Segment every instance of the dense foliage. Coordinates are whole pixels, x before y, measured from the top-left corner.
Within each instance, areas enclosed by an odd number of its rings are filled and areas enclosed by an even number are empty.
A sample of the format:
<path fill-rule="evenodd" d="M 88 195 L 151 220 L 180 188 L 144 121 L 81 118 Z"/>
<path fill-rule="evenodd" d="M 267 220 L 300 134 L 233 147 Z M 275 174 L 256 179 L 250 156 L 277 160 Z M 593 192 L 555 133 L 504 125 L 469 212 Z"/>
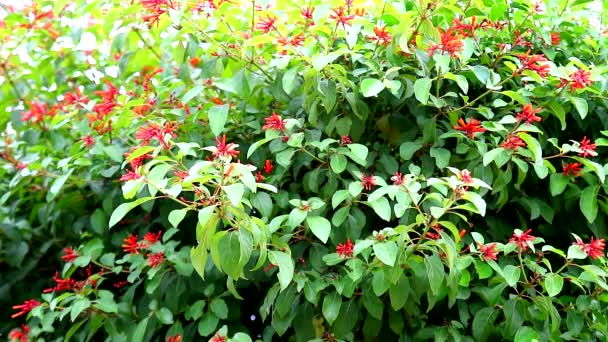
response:
<path fill-rule="evenodd" d="M 0 329 L 9 340 L 210 341 L 328 341 L 391 340 L 484 341 L 492 339 L 521 341 L 602 340 L 608 339 L 608 265 L 604 250 L 608 212 L 606 177 L 608 170 L 607 29 L 600 2 L 551 0 L 533 3 L 526 0 L 345 1 L 127 0 L 55 1 L 0 5 L 0 128 L 0 266 L 0 300 L 4 308 Z"/>

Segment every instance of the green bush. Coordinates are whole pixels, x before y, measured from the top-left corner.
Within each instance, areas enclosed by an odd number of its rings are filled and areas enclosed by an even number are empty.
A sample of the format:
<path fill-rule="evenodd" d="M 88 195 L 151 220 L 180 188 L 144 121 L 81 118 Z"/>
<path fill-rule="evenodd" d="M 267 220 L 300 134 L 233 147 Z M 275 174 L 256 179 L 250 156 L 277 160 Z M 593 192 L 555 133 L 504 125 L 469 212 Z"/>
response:
<path fill-rule="evenodd" d="M 605 147 L 608 143 L 606 16 L 594 2 L 561 0 L 532 3 L 522 0 L 351 1 L 269 2 L 146 0 L 131 3 L 108 0 L 73 2 L 41 1 L 18 9 L 2 5 L 0 60 L 0 126 L 4 129 L 0 145 L 0 260 L 2 264 L 0 299 L 7 307 L 0 325 L 9 340 L 209 341 L 358 341 L 391 340 L 484 341 L 492 339 L 521 341 L 598 340 L 608 339 L 608 269 L 604 250 L 608 212 Z"/>

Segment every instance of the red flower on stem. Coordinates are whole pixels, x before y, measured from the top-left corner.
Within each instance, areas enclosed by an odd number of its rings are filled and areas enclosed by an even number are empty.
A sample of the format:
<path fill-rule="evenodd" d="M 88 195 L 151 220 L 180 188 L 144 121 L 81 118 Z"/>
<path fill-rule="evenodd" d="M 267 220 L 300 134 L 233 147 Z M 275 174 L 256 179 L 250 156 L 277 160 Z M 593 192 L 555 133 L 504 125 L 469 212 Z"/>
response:
<path fill-rule="evenodd" d="M 580 143 L 579 147 L 582 151 L 582 152 L 578 154 L 584 158 L 588 156 L 594 157 L 597 156 L 597 152 L 595 152 L 597 145 L 593 143 L 585 136 Z"/>
<path fill-rule="evenodd" d="M 32 299 L 28 300 L 27 300 L 22 304 L 11 307 L 15 310 L 20 310 L 20 311 L 12 315 L 11 318 L 15 318 L 24 315 L 28 313 L 35 308 L 41 305 L 41 303 L 36 300 Z"/>
<path fill-rule="evenodd" d="M 87 282 L 77 282 L 76 280 L 69 278 L 63 279 L 59 277 L 59 272 L 55 272 L 57 273 L 53 277 L 53 281 L 57 284 L 53 287 L 42 290 L 44 294 L 45 293 L 63 291 L 71 291 L 75 289 L 79 289 L 83 287 Z"/>
<path fill-rule="evenodd" d="M 346 241 L 344 244 L 338 244 L 336 248 L 336 252 L 339 256 L 348 257 L 352 257 L 354 245 L 348 237 Z"/>
<path fill-rule="evenodd" d="M 219 137 L 215 137 L 216 143 L 216 147 L 212 149 L 212 153 L 215 158 L 222 157 L 237 157 L 240 153 L 237 149 L 238 145 L 233 143 L 226 143 L 226 137 L 227 136 L 223 135 L 221 141 Z"/>
<path fill-rule="evenodd" d="M 520 60 L 522 62 L 522 66 L 514 72 L 515 76 L 525 70 L 531 70 L 537 72 L 538 75 L 543 78 L 546 78 L 550 69 L 549 64 L 545 64 L 548 60 L 542 55 L 530 55 L 530 50 L 524 54 L 518 54 L 516 55 Z"/>
<path fill-rule="evenodd" d="M 395 185 L 401 185 L 406 181 L 406 177 L 402 174 L 400 172 L 396 172 L 390 179 L 393 183 Z"/>
<path fill-rule="evenodd" d="M 216 334 L 210 340 L 210 342 L 225 342 L 227 341 L 225 336 L 221 336 L 217 331 Z"/>
<path fill-rule="evenodd" d="M 119 181 L 123 182 L 131 180 L 135 180 L 141 178 L 141 176 L 138 171 L 127 170 L 127 173 L 122 175 L 119 180 Z"/>
<path fill-rule="evenodd" d="M 62 259 L 66 262 L 72 262 L 79 256 L 77 252 L 71 247 L 66 247 L 68 248 L 64 248 L 64 255 L 60 258 Z"/>
<path fill-rule="evenodd" d="M 392 35 L 386 31 L 386 27 L 385 26 L 381 27 L 375 26 L 373 29 L 374 35 L 370 36 L 367 37 L 368 40 L 377 42 L 375 43 L 378 44 L 383 45 L 385 46 L 390 44 L 392 40 Z"/>
<path fill-rule="evenodd" d="M 447 52 L 453 57 L 457 57 L 457 53 L 462 51 L 463 47 L 463 43 L 458 35 L 450 28 L 443 32 L 440 28 L 438 28 L 441 38 L 440 44 L 432 44 L 429 50 L 429 55 L 432 55 L 435 51 L 439 50 L 443 54 Z"/>
<path fill-rule="evenodd" d="M 263 175 L 261 171 L 258 171 L 255 176 L 256 182 L 260 183 L 263 182 L 265 177 Z"/>
<path fill-rule="evenodd" d="M 313 13 L 315 9 L 314 7 L 304 7 L 306 8 L 302 8 L 300 12 L 303 17 L 307 20 L 312 20 L 313 18 Z"/>
<path fill-rule="evenodd" d="M 162 231 L 158 231 L 157 233 L 149 232 L 144 235 L 144 239 L 150 246 L 161 240 L 162 235 Z"/>
<path fill-rule="evenodd" d="M 512 237 L 509 241 L 510 243 L 514 243 L 523 250 L 524 252 L 527 248 L 532 246 L 532 243 L 536 238 L 537 237 L 530 235 L 531 229 L 527 229 L 525 232 L 518 234 L 519 233 L 514 233 Z"/>
<path fill-rule="evenodd" d="M 352 142 L 350 136 L 346 135 L 345 135 L 341 137 L 340 144 L 343 145 L 351 144 Z"/>
<path fill-rule="evenodd" d="M 84 146 L 89 148 L 93 146 L 95 143 L 94 137 L 93 139 L 90 135 L 91 134 L 87 134 L 86 136 L 80 138 L 79 140 L 82 141 Z"/>
<path fill-rule="evenodd" d="M 135 254 L 139 254 L 139 250 L 143 247 L 138 241 L 138 235 L 130 234 L 128 237 L 123 240 L 122 248 L 125 253 Z"/>
<path fill-rule="evenodd" d="M 482 245 L 480 244 L 478 247 L 483 256 L 484 260 L 485 261 L 492 260 L 496 261 L 497 260 L 497 256 L 499 252 L 496 249 L 496 243 L 492 243 L 494 244 Z"/>
<path fill-rule="evenodd" d="M 159 265 L 163 263 L 165 259 L 164 253 L 162 252 L 157 252 L 159 253 L 151 254 L 153 253 L 148 254 L 147 262 L 150 267 L 155 268 Z"/>
<path fill-rule="evenodd" d="M 182 336 L 180 335 L 173 335 L 175 336 L 171 336 L 167 337 L 167 341 L 165 342 L 181 342 L 182 340 Z"/>
<path fill-rule="evenodd" d="M 362 174 L 362 179 L 361 181 L 363 188 L 369 191 L 370 190 L 376 185 L 375 181 L 375 177 L 372 173 L 370 176 L 365 175 L 367 174 L 365 173 Z"/>
<path fill-rule="evenodd" d="M 274 166 L 271 160 L 266 160 L 264 166 L 264 172 L 268 174 L 270 174 L 273 170 Z"/>
<path fill-rule="evenodd" d="M 526 147 L 527 145 L 526 144 L 519 136 L 515 135 L 508 135 L 506 139 L 502 144 L 501 146 L 506 149 L 510 149 L 516 151 L 521 147 Z"/>
<path fill-rule="evenodd" d="M 554 45 L 559 45 L 561 39 L 559 33 L 557 32 L 552 32 L 550 36 L 551 38 L 551 44 Z"/>
<path fill-rule="evenodd" d="M 576 242 L 572 244 L 580 246 L 587 255 L 593 259 L 596 259 L 604 256 L 605 239 L 601 239 L 597 240 L 593 237 L 591 239 L 589 243 L 585 243 L 576 235 Z"/>
<path fill-rule="evenodd" d="M 352 21 L 355 17 L 355 15 L 348 15 L 345 10 L 346 9 L 342 6 L 333 9 L 334 13 L 329 16 L 329 18 L 336 21 L 338 25 L 342 25 L 344 29 L 346 25 L 350 25 L 350 21 Z"/>
<path fill-rule="evenodd" d="M 457 175 L 458 179 L 462 181 L 467 184 L 469 184 L 473 183 L 473 179 L 469 170 L 465 169 L 460 171 L 459 172 Z"/>
<path fill-rule="evenodd" d="M 273 112 L 271 116 L 265 118 L 265 125 L 261 128 L 264 130 L 270 129 L 273 130 L 277 130 L 283 132 L 285 131 L 285 120 L 282 120 L 281 115 L 280 117 L 277 113 Z"/>
<path fill-rule="evenodd" d="M 542 110 L 542 108 L 538 108 L 534 109 L 532 105 L 533 104 L 527 104 L 525 105 L 524 105 L 521 112 L 517 114 L 516 119 L 516 120 L 521 122 L 525 122 L 529 125 L 534 122 L 541 122 L 542 118 L 535 115 Z"/>
<path fill-rule="evenodd" d="M 486 129 L 481 126 L 481 122 L 473 118 L 469 118 L 468 122 L 465 122 L 463 118 L 460 118 L 458 121 L 459 125 L 453 127 L 457 130 L 464 132 L 469 138 L 473 139 L 476 133 L 482 133 L 486 131 Z"/>
<path fill-rule="evenodd" d="M 9 337 L 12 341 L 27 342 L 29 338 L 29 336 L 30 329 L 27 325 L 23 324 L 22 323 L 21 328 L 18 328 L 14 329 L 9 333 Z"/>
<path fill-rule="evenodd" d="M 566 175 L 567 176 L 578 176 L 580 171 L 582 170 L 582 164 L 576 162 L 573 162 L 563 165 L 562 173 Z"/>
<path fill-rule="evenodd" d="M 590 78 L 592 72 L 581 69 L 579 69 L 569 75 L 570 80 L 560 79 L 560 84 L 556 87 L 561 88 L 565 86 L 569 86 L 571 93 L 576 89 L 583 89 L 593 84 L 593 82 Z"/>
<path fill-rule="evenodd" d="M 276 23 L 277 18 L 269 15 L 267 15 L 266 18 L 261 18 L 256 25 L 256 29 L 260 30 L 266 33 L 270 32 L 272 30 L 277 30 Z"/>
<path fill-rule="evenodd" d="M 437 240 L 441 238 L 441 232 L 443 232 L 443 230 L 440 226 L 439 224 L 436 224 L 430 228 L 435 231 L 435 233 L 431 232 L 427 232 L 427 235 L 430 239 Z"/>

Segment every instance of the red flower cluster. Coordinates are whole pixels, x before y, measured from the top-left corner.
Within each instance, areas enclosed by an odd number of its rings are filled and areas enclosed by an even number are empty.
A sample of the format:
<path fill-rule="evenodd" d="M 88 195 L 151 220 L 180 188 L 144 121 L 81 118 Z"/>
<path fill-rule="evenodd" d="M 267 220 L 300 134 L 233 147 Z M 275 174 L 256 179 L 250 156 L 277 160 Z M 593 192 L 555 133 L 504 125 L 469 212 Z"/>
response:
<path fill-rule="evenodd" d="M 344 244 L 338 244 L 336 248 L 336 252 L 339 256 L 348 257 L 352 257 L 354 245 L 348 237 L 346 241 Z"/>
<path fill-rule="evenodd" d="M 519 136 L 515 135 L 508 135 L 506 139 L 502 144 L 501 146 L 506 149 L 510 149 L 516 151 L 521 147 L 526 147 L 527 145 L 526 144 Z"/>
<path fill-rule="evenodd" d="M 476 16 L 472 16 L 471 23 L 467 24 L 463 23 L 458 17 L 453 19 L 451 28 L 458 33 L 464 37 L 475 37 L 475 31 L 479 29 L 486 29 L 492 27 L 499 28 L 503 26 L 499 21 L 495 25 L 487 19 L 483 19 L 480 23 L 476 23 Z"/>
<path fill-rule="evenodd" d="M 169 122 L 166 122 L 163 127 L 155 123 L 149 123 L 145 126 L 140 127 L 136 133 L 135 138 L 142 141 L 141 145 L 148 145 L 152 139 L 156 139 L 160 142 L 164 149 L 169 149 L 170 147 L 164 137 L 168 134 L 173 137 L 176 137 L 175 131 L 176 125 Z"/>
<path fill-rule="evenodd" d="M 265 173 L 270 174 L 272 171 L 274 167 L 274 166 L 271 160 L 266 160 L 265 163 L 264 167 L 264 171 Z"/>
<path fill-rule="evenodd" d="M 108 90 L 102 91 L 96 91 L 95 94 L 101 97 L 101 102 L 95 104 L 92 109 L 96 114 L 88 113 L 86 115 L 89 120 L 89 126 L 95 130 L 99 134 L 103 134 L 111 130 L 111 121 L 106 122 L 105 117 L 119 104 L 115 101 L 118 94 L 117 88 L 109 81 L 104 81 L 108 87 Z"/>
<path fill-rule="evenodd" d="M 41 305 L 41 303 L 36 300 L 32 299 L 28 300 L 27 300 L 22 304 L 11 307 L 15 310 L 20 310 L 20 311 L 12 315 L 11 318 L 15 318 L 24 315 L 28 313 L 35 308 Z"/>
<path fill-rule="evenodd" d="M 214 158 L 223 157 L 237 157 L 240 153 L 237 149 L 238 145 L 233 143 L 226 143 L 226 137 L 227 136 L 223 135 L 221 140 L 217 137 L 215 138 L 216 142 L 216 147 L 214 148 L 212 153 Z"/>
<path fill-rule="evenodd" d="M 220 335 L 218 331 L 214 336 L 214 337 L 211 338 L 209 342 L 225 342 L 227 341 L 225 336 Z"/>
<path fill-rule="evenodd" d="M 126 253 L 133 254 L 139 254 L 139 250 L 147 247 L 147 243 L 139 242 L 138 239 L 138 235 L 132 234 L 131 233 L 128 237 L 123 240 L 123 244 L 120 246 L 122 247 L 124 252 Z"/>
<path fill-rule="evenodd" d="M 340 144 L 343 145 L 351 144 L 352 142 L 350 136 L 346 135 L 345 135 L 343 136 L 342 136 L 340 140 Z"/>
<path fill-rule="evenodd" d="M 79 140 L 82 141 L 84 146 L 89 148 L 93 146 L 95 143 L 95 141 L 93 137 L 92 138 L 90 134 L 88 134 L 85 136 L 80 138 Z"/>
<path fill-rule="evenodd" d="M 312 21 L 315 8 L 313 7 L 303 7 L 300 12 L 303 17 L 308 21 Z"/>
<path fill-rule="evenodd" d="M 59 272 L 56 272 L 52 279 L 57 284 L 53 287 L 49 288 L 43 290 L 43 293 L 48 293 L 52 292 L 65 291 L 80 290 L 88 283 L 88 279 L 83 281 L 77 281 L 69 277 L 65 279 L 59 278 Z M 88 271 L 90 277 L 90 268 L 86 270 Z"/>
<path fill-rule="evenodd" d="M 144 242 L 145 240 L 149 247 L 150 246 L 161 240 L 162 235 L 162 231 L 158 231 L 157 233 L 149 232 L 144 235 Z"/>
<path fill-rule="evenodd" d="M 478 246 L 480 251 L 482 254 L 485 261 L 492 260 L 496 261 L 497 260 L 497 256 L 499 252 L 496 248 L 496 243 L 491 243 L 493 244 L 483 245 L 479 244 Z"/>
<path fill-rule="evenodd" d="M 601 239 L 597 240 L 593 237 L 591 239 L 589 243 L 585 243 L 578 237 L 576 237 L 576 242 L 572 244 L 580 246 L 587 255 L 593 259 L 596 259 L 604 256 L 605 239 Z"/>
<path fill-rule="evenodd" d="M 542 119 L 536 115 L 536 114 L 542 110 L 542 108 L 538 108 L 534 109 L 532 105 L 533 104 L 528 104 L 524 105 L 521 112 L 517 114 L 516 119 L 516 120 L 521 122 L 525 122 L 529 125 L 534 122 L 540 122 Z"/>
<path fill-rule="evenodd" d="M 427 232 L 427 235 L 430 239 L 437 240 L 441 238 L 441 232 L 443 232 L 443 230 L 438 223 L 430 228 L 432 229 L 436 232 L 435 233 L 431 232 Z"/>
<path fill-rule="evenodd" d="M 583 89 L 593 84 L 593 82 L 590 78 L 592 72 L 581 69 L 579 69 L 569 75 L 570 80 L 564 79 L 560 79 L 560 82 L 557 88 L 561 88 L 569 85 L 571 93 L 573 93 L 575 89 Z"/>
<path fill-rule="evenodd" d="M 520 60 L 522 62 L 522 66 L 514 72 L 514 75 L 518 75 L 525 70 L 529 70 L 534 71 L 542 78 L 546 78 L 549 72 L 550 68 L 549 64 L 545 64 L 548 60 L 542 54 L 538 55 L 530 55 L 530 50 L 524 54 L 518 54 L 516 55 Z"/>
<path fill-rule="evenodd" d="M 71 247 L 66 247 L 68 248 L 64 248 L 64 255 L 60 258 L 62 259 L 66 262 L 72 262 L 79 256 L 77 252 Z"/>
<path fill-rule="evenodd" d="M 23 324 L 22 323 L 21 328 L 12 329 L 8 336 L 11 340 L 12 341 L 27 342 L 29 339 L 29 335 L 30 329 L 27 325 Z"/>
<path fill-rule="evenodd" d="M 152 253 L 148 254 L 147 262 L 150 267 L 155 268 L 159 265 L 163 263 L 165 259 L 164 253 L 163 252 L 159 252 L 154 254 Z"/>
<path fill-rule="evenodd" d="M 561 39 L 559 33 L 557 32 L 552 32 L 550 35 L 551 40 L 551 44 L 554 45 L 559 45 Z"/>
<path fill-rule="evenodd" d="M 264 118 L 265 122 L 265 125 L 261 128 L 264 130 L 277 130 L 283 132 L 285 131 L 285 120 L 282 119 L 277 113 L 273 112 L 269 117 Z"/>
<path fill-rule="evenodd" d="M 462 181 L 466 184 L 470 184 L 473 183 L 473 178 L 470 171 L 466 169 L 459 171 L 458 176 L 457 174 L 458 179 Z"/>
<path fill-rule="evenodd" d="M 350 26 L 350 22 L 355 18 L 355 15 L 350 15 L 348 14 L 343 6 L 341 6 L 337 8 L 332 9 L 334 13 L 329 16 L 329 18 L 336 21 L 338 25 L 342 25 L 344 29 L 346 25 Z"/>
<path fill-rule="evenodd" d="M 524 251 L 529 247 L 531 247 L 532 243 L 536 238 L 537 237 L 530 235 L 531 229 L 529 229 L 524 232 L 520 234 L 514 233 L 512 237 L 509 241 L 510 243 L 514 243 Z"/>
<path fill-rule="evenodd" d="M 582 165 L 579 163 L 575 162 L 571 162 L 564 165 L 563 166 L 562 173 L 566 175 L 567 176 L 578 176 L 580 171 L 582 170 Z"/>
<path fill-rule="evenodd" d="M 151 25 L 159 21 L 159 17 L 170 9 L 175 9 L 176 6 L 173 0 L 141 0 L 142 4 L 150 13 L 144 16 L 143 20 L 147 22 Z"/>
<path fill-rule="evenodd" d="M 86 104 L 89 102 L 89 98 L 83 95 L 78 87 L 74 87 L 74 93 L 68 92 L 67 91 L 64 95 L 63 104 L 66 105 L 76 104 L 79 105 Z"/>
<path fill-rule="evenodd" d="M 476 133 L 482 133 L 486 131 L 486 129 L 481 126 L 481 122 L 473 118 L 469 118 L 468 122 L 465 122 L 463 118 L 458 119 L 459 126 L 453 126 L 456 130 L 464 132 L 469 138 L 473 139 Z"/>
<path fill-rule="evenodd" d="M 362 177 L 361 183 L 362 183 L 363 188 L 369 191 L 370 190 L 376 185 L 375 180 L 375 176 L 372 174 L 369 176 L 366 175 L 366 173 L 363 173 L 361 177 Z"/>
<path fill-rule="evenodd" d="M 270 32 L 272 30 L 277 30 L 276 23 L 277 18 L 269 15 L 267 15 L 266 18 L 261 18 L 256 25 L 256 29 L 260 30 L 266 33 Z"/>
<path fill-rule="evenodd" d="M 447 52 L 453 57 L 457 57 L 458 52 L 462 51 L 463 47 L 463 43 L 460 38 L 452 28 L 447 29 L 445 32 L 438 28 L 441 38 L 440 37 L 441 43 L 439 44 L 433 44 L 429 49 L 429 55 L 433 55 L 435 51 L 439 50 L 442 54 Z"/>
<path fill-rule="evenodd" d="M 367 39 L 371 41 L 375 41 L 377 45 L 382 45 L 386 46 L 390 44 L 392 40 L 392 35 L 386 31 L 386 27 L 385 26 L 381 27 L 375 26 L 373 29 L 374 35 L 368 36 L 367 35 Z"/>
<path fill-rule="evenodd" d="M 167 337 L 167 341 L 165 342 L 181 342 L 182 340 L 182 336 L 180 335 L 173 335 L 175 336 L 171 336 Z"/>
<path fill-rule="evenodd" d="M 584 158 L 588 156 L 594 157 L 597 156 L 597 152 L 595 152 L 597 145 L 593 143 L 585 136 L 580 143 L 579 147 L 582 151 L 583 152 L 578 154 Z"/>
<path fill-rule="evenodd" d="M 396 172 L 390 179 L 393 183 L 393 184 L 398 186 L 403 184 L 406 180 L 406 177 L 402 174 L 400 172 Z"/>
<path fill-rule="evenodd" d="M 41 121 L 46 117 L 54 117 L 56 114 L 56 108 L 52 107 L 49 111 L 48 105 L 44 103 L 36 102 L 31 102 L 29 110 L 22 113 L 21 121 L 28 121 L 32 120 L 35 124 Z"/>

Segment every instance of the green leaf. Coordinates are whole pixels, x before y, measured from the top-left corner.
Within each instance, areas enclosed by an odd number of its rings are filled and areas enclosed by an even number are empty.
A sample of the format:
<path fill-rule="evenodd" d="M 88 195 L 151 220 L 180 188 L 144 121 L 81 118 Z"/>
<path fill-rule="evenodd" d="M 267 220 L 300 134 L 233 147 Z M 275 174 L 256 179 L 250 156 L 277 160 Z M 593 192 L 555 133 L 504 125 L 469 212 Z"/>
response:
<path fill-rule="evenodd" d="M 324 299 L 322 309 L 323 316 L 331 326 L 338 316 L 342 302 L 341 295 L 335 291 L 331 293 L 333 294 L 327 295 Z"/>
<path fill-rule="evenodd" d="M 420 78 L 415 81 L 414 86 L 414 94 L 416 99 L 423 104 L 426 105 L 428 101 L 432 84 L 432 80 L 428 78 Z"/>
<path fill-rule="evenodd" d="M 437 254 L 432 254 L 431 256 L 427 256 L 424 260 L 424 262 L 426 269 L 426 273 L 428 278 L 431 291 L 436 296 L 441 288 L 442 288 L 445 275 L 444 266 L 441 260 Z"/>
<path fill-rule="evenodd" d="M 570 181 L 568 176 L 567 176 L 562 173 L 555 173 L 550 175 L 550 189 L 551 195 L 555 197 L 556 196 L 560 195 L 566 188 Z"/>
<path fill-rule="evenodd" d="M 173 314 L 168 308 L 164 307 L 157 311 L 156 312 L 156 316 L 162 324 L 173 324 L 174 320 L 173 319 Z"/>
<path fill-rule="evenodd" d="M 522 326 L 517 332 L 516 336 L 515 337 L 514 342 L 525 342 L 538 341 L 540 338 L 539 334 L 537 333 L 535 329 L 526 326 Z"/>
<path fill-rule="evenodd" d="M 389 281 L 386 280 L 385 274 L 382 268 L 378 268 L 373 272 L 372 285 L 373 290 L 375 295 L 379 297 L 387 291 L 391 285 Z"/>
<path fill-rule="evenodd" d="M 149 317 L 144 318 L 140 323 L 138 323 L 131 337 L 130 341 L 139 342 L 143 342 L 144 340 L 145 334 L 147 330 L 147 326 L 149 318 Z"/>
<path fill-rule="evenodd" d="M 485 216 L 486 210 L 486 203 L 480 195 L 476 193 L 470 191 L 465 193 L 462 197 L 464 199 L 470 202 L 476 207 L 478 211 L 481 216 Z"/>
<path fill-rule="evenodd" d="M 489 337 L 494 328 L 494 321 L 496 317 L 494 308 L 486 307 L 480 310 L 476 313 L 472 323 L 472 328 L 473 336 L 476 341 L 486 341 Z"/>
<path fill-rule="evenodd" d="M 176 209 L 172 211 L 171 211 L 168 216 L 168 220 L 173 227 L 177 228 L 179 224 L 184 218 L 188 211 L 188 209 Z"/>
<path fill-rule="evenodd" d="M 291 94 L 298 84 L 296 80 L 298 73 L 298 69 L 300 69 L 296 67 L 290 69 L 283 75 L 282 82 L 283 89 L 287 94 Z"/>
<path fill-rule="evenodd" d="M 239 206 L 241 202 L 244 192 L 244 188 L 243 184 L 237 183 L 236 184 L 226 185 L 228 186 L 223 186 L 222 189 L 228 198 L 231 203 L 235 206 Z"/>
<path fill-rule="evenodd" d="M 385 89 L 385 87 L 384 83 L 377 79 L 367 78 L 362 81 L 360 86 L 361 88 L 361 92 L 364 97 L 370 97 L 375 96 L 383 90 Z"/>
<path fill-rule="evenodd" d="M 189 90 L 182 98 L 182 102 L 185 104 L 186 104 L 198 95 L 201 94 L 205 86 L 201 85 L 197 85 Z"/>
<path fill-rule="evenodd" d="M 577 110 L 579 114 L 583 120 L 585 119 L 588 113 L 588 105 L 587 101 L 581 98 L 575 97 L 569 97 L 569 98 L 571 102 Z"/>
<path fill-rule="evenodd" d="M 223 105 L 217 105 L 210 108 L 208 114 L 209 122 L 209 126 L 212 132 L 215 136 L 220 136 L 224 128 L 227 121 L 229 109 L 228 103 Z"/>
<path fill-rule="evenodd" d="M 399 152 L 402 159 L 406 160 L 410 160 L 419 149 L 423 147 L 423 144 L 418 142 L 405 142 L 400 145 L 400 147 Z"/>
<path fill-rule="evenodd" d="M 381 197 L 376 200 L 372 202 L 367 202 L 367 203 L 375 212 L 379 217 L 386 221 L 390 221 L 391 217 L 391 207 L 389 202 L 385 197 Z"/>
<path fill-rule="evenodd" d="M 61 189 L 70 176 L 72 174 L 73 170 L 69 170 L 68 172 L 58 178 L 55 179 L 50 187 L 48 193 L 47 191 L 46 201 L 49 202 L 53 200 L 58 194 Z"/>
<path fill-rule="evenodd" d="M 563 277 L 558 274 L 549 274 L 545 279 L 544 286 L 546 291 L 549 296 L 549 297 L 553 297 L 559 294 L 561 291 L 563 287 L 564 281 Z"/>
<path fill-rule="evenodd" d="M 579 202 L 580 208 L 583 214 L 589 223 L 593 223 L 597 217 L 598 211 L 598 202 L 597 197 L 599 190 L 599 186 L 595 185 L 590 185 L 584 189 L 581 193 Z"/>
<path fill-rule="evenodd" d="M 251 200 L 251 205 L 259 211 L 262 217 L 270 217 L 272 213 L 273 207 L 273 203 L 271 198 L 269 194 L 265 192 L 257 192 Z"/>
<path fill-rule="evenodd" d="M 356 157 L 364 161 L 367 159 L 368 152 L 368 148 L 364 145 L 360 144 L 348 144 L 347 146 Z"/>
<path fill-rule="evenodd" d="M 484 85 L 486 85 L 490 76 L 490 72 L 488 68 L 484 66 L 480 65 L 476 65 L 472 67 L 470 67 L 479 81 Z"/>
<path fill-rule="evenodd" d="M 276 157 L 277 164 L 278 164 L 283 167 L 288 168 L 291 162 L 291 160 L 294 154 L 295 154 L 295 150 L 291 149 L 288 149 L 277 154 Z"/>
<path fill-rule="evenodd" d="M 290 284 L 294 274 L 294 264 L 292 258 L 287 254 L 283 252 L 277 251 L 270 251 L 269 258 L 271 263 L 278 265 L 279 271 L 277 275 L 281 289 L 281 291 L 285 290 Z"/>
<path fill-rule="evenodd" d="M 237 342 L 252 342 L 252 341 L 251 337 L 250 337 L 244 333 L 240 332 L 237 332 L 230 340 L 230 341 Z"/>
<path fill-rule="evenodd" d="M 391 306 L 395 311 L 400 310 L 405 304 L 409 295 L 410 291 L 410 284 L 408 278 L 403 275 L 402 274 L 397 283 L 390 286 L 389 291 L 389 295 Z"/>
<path fill-rule="evenodd" d="M 226 319 L 228 316 L 228 307 L 226 303 L 223 299 L 216 297 L 210 302 L 210 306 L 209 307 L 212 313 L 220 319 Z"/>
<path fill-rule="evenodd" d="M 211 312 L 207 312 L 202 318 L 199 322 L 197 329 L 200 336 L 208 336 L 216 332 L 217 326 L 219 322 L 219 321 L 218 317 Z"/>
<path fill-rule="evenodd" d="M 331 156 L 330 160 L 330 164 L 331 168 L 334 173 L 339 174 L 345 170 L 347 165 L 347 160 L 345 156 L 339 154 L 335 154 Z"/>
<path fill-rule="evenodd" d="M 127 213 L 134 208 L 142 204 L 151 200 L 155 199 L 155 197 L 143 197 L 131 202 L 124 203 L 117 207 L 113 212 L 110 218 L 109 224 L 109 228 L 111 228 L 124 218 Z"/>
<path fill-rule="evenodd" d="M 377 243 L 373 245 L 373 250 L 376 257 L 383 263 L 392 267 L 395 263 L 398 251 L 398 248 L 395 242 L 387 241 L 388 242 Z"/>
<path fill-rule="evenodd" d="M 528 102 L 522 95 L 514 91 L 508 90 L 504 91 L 502 91 L 501 94 L 505 95 L 518 102 L 523 105 L 527 104 Z"/>
<path fill-rule="evenodd" d="M 518 267 L 511 265 L 506 265 L 502 271 L 502 275 L 505 279 L 510 287 L 516 288 L 517 287 L 517 283 L 521 275 L 521 271 Z"/>
<path fill-rule="evenodd" d="M 80 321 L 72 326 L 66 333 L 64 337 L 64 342 L 69 342 L 71 338 L 78 330 L 84 323 L 89 321 L 89 319 L 84 319 Z"/>
<path fill-rule="evenodd" d="M 331 230 L 331 223 L 326 219 L 322 217 L 318 216 L 308 216 L 306 219 L 308 226 L 315 236 L 324 243 L 327 243 Z"/>
<path fill-rule="evenodd" d="M 447 167 L 449 164 L 451 154 L 449 150 L 442 148 L 432 148 L 431 147 L 430 152 L 431 157 L 435 158 L 436 164 L 436 165 L 439 169 L 443 169 Z"/>
<path fill-rule="evenodd" d="M 520 327 L 524 320 L 525 314 L 524 303 L 521 299 L 517 298 L 513 298 L 506 301 L 503 306 L 503 312 L 506 320 L 505 329 L 505 337 L 511 338 L 515 335 L 518 328 Z"/>
<path fill-rule="evenodd" d="M 581 246 L 577 245 L 571 245 L 568 250 L 567 253 L 567 259 L 583 259 L 587 258 L 587 255 Z"/>
<path fill-rule="evenodd" d="M 228 275 L 234 279 L 239 279 L 243 271 L 243 268 L 241 264 L 241 245 L 238 233 L 234 232 L 230 232 L 225 234 L 219 239 L 217 248 L 218 248 L 221 265 L 221 269 Z M 223 318 L 219 314 L 218 317 Z"/>
<path fill-rule="evenodd" d="M 521 132 L 517 135 L 527 144 L 527 147 L 533 155 L 534 156 L 534 160 L 536 164 L 541 164 L 542 162 L 542 149 L 537 139 L 523 132 Z"/>

